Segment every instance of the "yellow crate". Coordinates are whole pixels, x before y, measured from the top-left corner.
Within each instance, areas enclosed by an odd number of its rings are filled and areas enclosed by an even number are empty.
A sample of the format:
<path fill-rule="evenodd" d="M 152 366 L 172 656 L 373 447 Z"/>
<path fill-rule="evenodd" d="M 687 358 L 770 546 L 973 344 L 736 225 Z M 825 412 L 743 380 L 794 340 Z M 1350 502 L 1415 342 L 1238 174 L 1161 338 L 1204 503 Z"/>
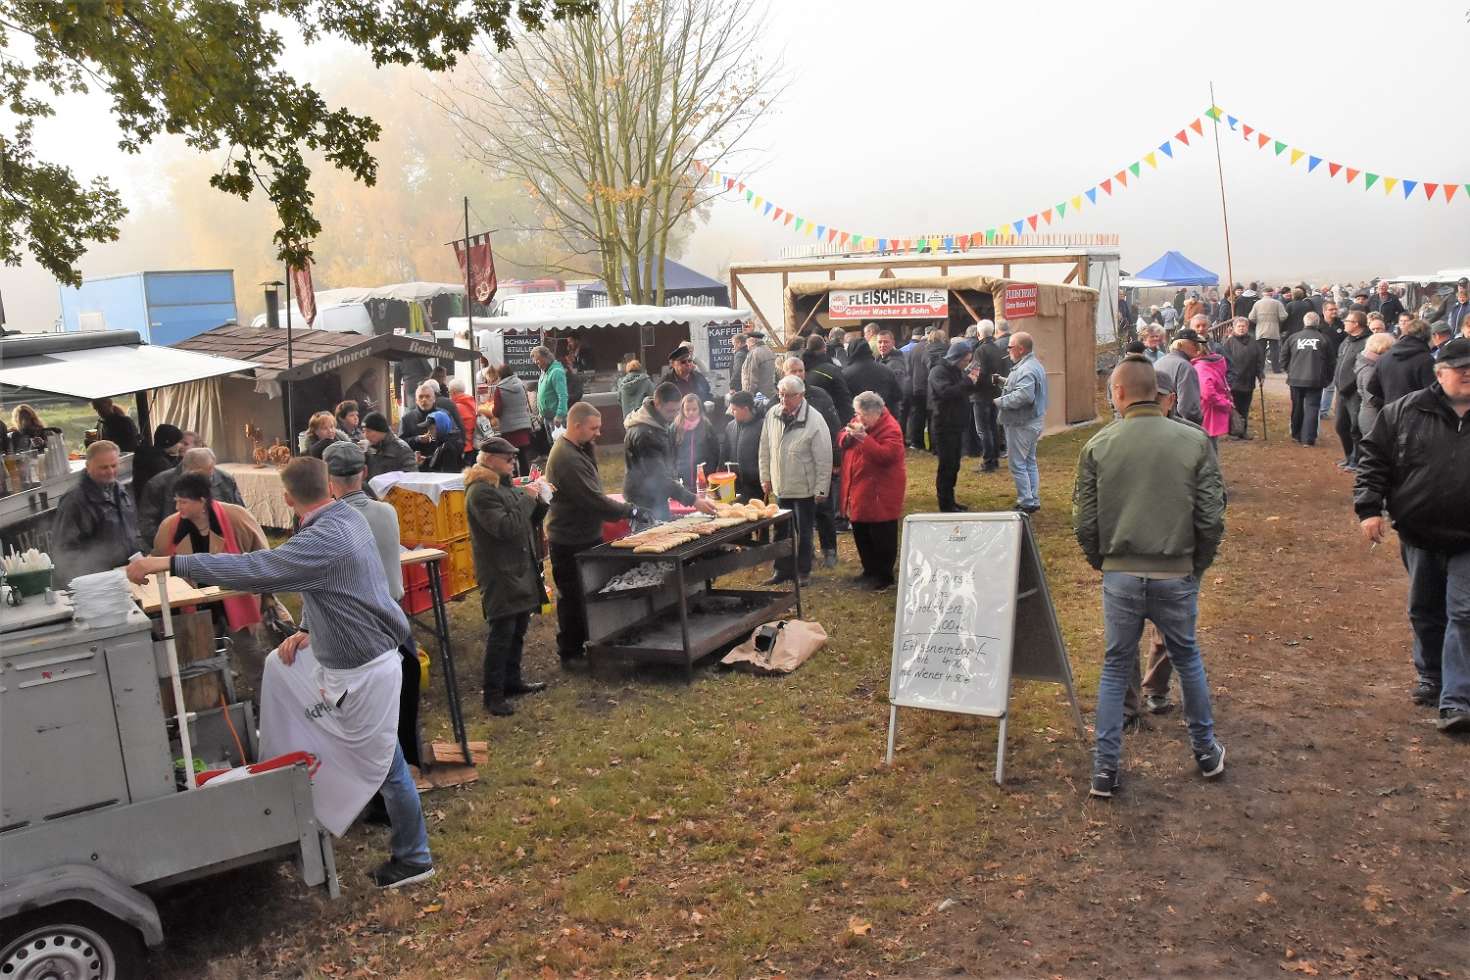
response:
<path fill-rule="evenodd" d="M 445 560 L 443 573 L 446 597 L 458 596 L 477 588 L 478 584 L 474 567 L 472 547 L 469 538 L 467 536 L 436 546 L 446 551 L 449 557 Z"/>
<path fill-rule="evenodd" d="M 400 532 L 400 542 L 409 547 L 437 542 L 448 542 L 467 535 L 468 528 L 464 502 L 464 491 L 454 490 L 441 492 L 437 505 L 426 495 L 393 486 L 384 498 L 398 513 Z"/>

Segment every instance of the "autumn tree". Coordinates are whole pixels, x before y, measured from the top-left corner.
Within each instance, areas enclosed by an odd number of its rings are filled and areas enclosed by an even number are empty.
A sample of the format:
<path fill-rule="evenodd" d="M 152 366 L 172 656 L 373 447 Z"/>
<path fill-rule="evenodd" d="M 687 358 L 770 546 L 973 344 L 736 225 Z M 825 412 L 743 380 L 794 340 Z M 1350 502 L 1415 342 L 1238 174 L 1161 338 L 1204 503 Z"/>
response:
<path fill-rule="evenodd" d="M 712 192 L 699 186 L 696 162 L 719 169 L 739 149 L 752 126 L 767 110 L 781 85 L 779 64 L 761 59 L 757 51 L 762 12 L 759 6 L 715 0 L 607 0 L 595 16 L 566 20 L 499 50 L 483 46 L 443 83 L 433 100 L 458 129 L 465 146 L 491 173 L 520 180 L 538 207 L 542 228 L 562 238 L 566 252 L 600 268 L 612 302 L 663 303 L 665 257 Z"/>
<path fill-rule="evenodd" d="M 341 38 L 368 52 L 376 65 L 418 65 L 432 71 L 448 70 L 477 43 L 497 52 L 511 43 L 513 30 L 530 37 L 547 25 L 590 13 L 593 0 L 399 0 L 381 3 L 358 0 L 88 0 L 74 4 L 45 0 L 0 0 L 0 97 L 12 120 L 0 132 L 0 261 L 17 266 L 24 249 L 62 282 L 80 284 L 76 264 L 90 242 L 114 240 L 124 211 L 117 193 L 104 178 L 84 187 L 68 168 L 35 158 L 32 139 L 35 120 L 55 114 L 53 99 L 98 88 L 109 96 L 125 150 L 136 152 L 162 133 L 180 135 L 196 151 L 224 151 L 224 164 L 209 176 L 210 186 L 245 200 L 259 189 L 272 202 L 277 216 L 273 238 L 280 258 L 295 265 L 304 261 L 321 226 L 316 214 L 306 156 L 310 151 L 369 186 L 376 180 L 377 162 L 370 148 L 382 130 L 370 116 L 331 107 L 310 85 L 300 84 L 280 64 L 284 29 L 312 42 L 326 36 Z"/>

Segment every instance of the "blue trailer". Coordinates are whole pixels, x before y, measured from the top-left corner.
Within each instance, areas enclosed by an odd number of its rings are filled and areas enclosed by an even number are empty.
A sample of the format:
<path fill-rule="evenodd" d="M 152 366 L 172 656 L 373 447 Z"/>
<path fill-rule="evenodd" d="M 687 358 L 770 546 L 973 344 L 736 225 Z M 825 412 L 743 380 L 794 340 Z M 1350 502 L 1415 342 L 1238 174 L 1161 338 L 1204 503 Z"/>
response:
<path fill-rule="evenodd" d="M 79 288 L 60 287 L 63 330 L 71 332 L 82 330 L 134 330 L 147 344 L 170 345 L 238 319 L 232 270 L 178 270 L 174 271 L 152 271 L 85 279 Z"/>

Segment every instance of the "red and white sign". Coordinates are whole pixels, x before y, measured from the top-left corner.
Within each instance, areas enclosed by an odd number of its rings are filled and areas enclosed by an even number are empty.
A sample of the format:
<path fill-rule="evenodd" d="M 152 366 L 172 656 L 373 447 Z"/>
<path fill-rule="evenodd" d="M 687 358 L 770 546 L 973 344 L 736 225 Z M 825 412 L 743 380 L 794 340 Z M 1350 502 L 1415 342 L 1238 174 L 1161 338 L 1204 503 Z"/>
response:
<path fill-rule="evenodd" d="M 1008 321 L 1026 318 L 1032 318 L 1038 316 L 1038 305 L 1039 287 L 1035 284 L 1017 284 L 1013 283 L 1004 288 L 1002 316 Z"/>
<path fill-rule="evenodd" d="M 911 288 L 893 287 L 862 290 L 832 289 L 829 293 L 829 316 L 833 319 L 919 318 L 924 319 L 948 318 L 948 291 L 942 288 Z"/>

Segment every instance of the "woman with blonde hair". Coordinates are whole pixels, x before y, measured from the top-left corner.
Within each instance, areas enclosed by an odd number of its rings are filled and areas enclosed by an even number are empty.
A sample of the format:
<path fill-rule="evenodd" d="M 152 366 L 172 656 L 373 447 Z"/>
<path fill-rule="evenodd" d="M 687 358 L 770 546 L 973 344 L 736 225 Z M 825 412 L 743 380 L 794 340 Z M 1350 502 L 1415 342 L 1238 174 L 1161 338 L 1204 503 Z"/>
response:
<path fill-rule="evenodd" d="M 1359 409 L 1359 430 L 1364 438 L 1370 433 L 1384 404 L 1381 399 L 1371 393 L 1369 385 L 1376 374 L 1379 359 L 1392 347 L 1395 341 L 1391 333 L 1373 333 L 1357 358 L 1355 369 L 1357 389 L 1361 397 L 1361 405 Z"/>
<path fill-rule="evenodd" d="M 307 433 L 308 445 L 307 454 L 317 459 L 322 459 L 325 449 L 336 441 L 349 441 L 337 428 L 337 417 L 332 411 L 320 411 L 313 414 L 308 424 Z"/>

